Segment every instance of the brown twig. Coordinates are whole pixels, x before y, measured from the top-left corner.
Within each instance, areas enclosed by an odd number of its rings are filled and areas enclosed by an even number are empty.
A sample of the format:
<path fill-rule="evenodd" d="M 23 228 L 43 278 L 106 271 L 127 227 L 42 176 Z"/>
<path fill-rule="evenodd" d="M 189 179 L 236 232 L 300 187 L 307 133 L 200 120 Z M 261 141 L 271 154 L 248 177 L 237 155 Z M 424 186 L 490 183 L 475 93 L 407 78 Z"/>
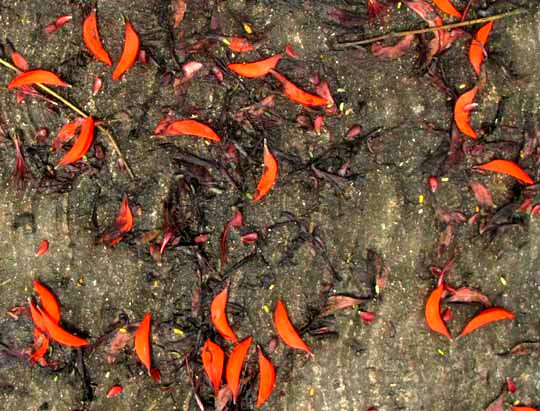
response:
<path fill-rule="evenodd" d="M 106 138 L 113 149 L 125 166 L 129 176 L 133 179 L 135 178 L 134 174 L 119 147 L 112 133 L 106 128 L 100 125 L 96 126 L 100 132 L 105 135 Z M 75 105 L 48 87 L 40 83 L 34 84 L 40 89 L 51 96 L 82 117 L 86 118 L 90 115 L 87 114 Z M 4 59 L 0 58 L 0 64 L 16 72 L 20 72 L 21 71 Z"/>
<path fill-rule="evenodd" d="M 505 18 L 527 13 L 527 10 L 523 9 L 517 9 L 512 11 L 486 17 L 454 23 L 433 27 L 428 27 L 420 29 L 388 33 L 383 35 L 361 40 L 344 42 L 338 42 L 334 44 L 334 49 L 338 50 L 352 47 L 356 47 L 391 38 L 427 33 L 436 31 L 456 28 L 494 21 Z"/>

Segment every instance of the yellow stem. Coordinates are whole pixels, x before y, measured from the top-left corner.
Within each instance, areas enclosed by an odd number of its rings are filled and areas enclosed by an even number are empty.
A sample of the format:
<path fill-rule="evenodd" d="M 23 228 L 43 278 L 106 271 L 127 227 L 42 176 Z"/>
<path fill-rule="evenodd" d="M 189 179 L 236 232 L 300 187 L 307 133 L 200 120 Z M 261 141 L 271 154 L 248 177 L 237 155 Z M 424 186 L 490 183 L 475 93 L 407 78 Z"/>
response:
<path fill-rule="evenodd" d="M 463 27 L 498 20 L 504 18 L 526 13 L 528 11 L 524 9 L 519 9 L 491 16 L 475 19 L 454 23 L 432 27 L 423 28 L 421 29 L 393 32 L 378 36 L 362 40 L 345 42 L 337 42 L 334 46 L 335 49 L 341 49 L 351 47 L 356 47 L 361 45 L 368 44 L 378 41 L 384 40 L 389 38 L 420 34 L 442 30 Z"/>

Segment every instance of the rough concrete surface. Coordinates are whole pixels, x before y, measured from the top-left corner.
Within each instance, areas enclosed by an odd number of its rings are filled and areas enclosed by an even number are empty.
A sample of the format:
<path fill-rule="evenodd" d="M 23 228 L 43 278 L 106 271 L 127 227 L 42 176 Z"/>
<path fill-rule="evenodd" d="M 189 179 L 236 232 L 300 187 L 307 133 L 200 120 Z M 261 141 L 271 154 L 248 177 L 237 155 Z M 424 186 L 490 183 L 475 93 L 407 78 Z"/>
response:
<path fill-rule="evenodd" d="M 374 57 L 369 47 L 338 49 L 334 43 L 426 26 L 405 4 L 391 1 L 384 18 L 368 21 L 365 1 L 186 1 L 186 12 L 180 27 L 172 27 L 178 1 L 56 1 L 0 0 L 0 38 L 9 62 L 8 42 L 27 59 L 31 67 L 54 70 L 73 87 L 57 91 L 111 129 L 136 178 L 132 179 L 119 165 L 118 158 L 101 132 L 84 160 L 62 170 L 54 168 L 66 149 L 52 153 L 50 143 L 62 125 L 77 117 L 68 109 L 31 96 L 17 105 L 15 92 L 4 87 L 16 73 L 0 67 L 0 284 L 0 410 L 214 410 L 214 394 L 201 366 L 201 347 L 209 337 L 229 352 L 233 347 L 210 325 L 209 302 L 225 285 L 229 287 L 228 319 L 241 340 L 251 335 L 273 362 L 277 370 L 276 388 L 262 410 L 482 411 L 498 397 L 510 377 L 518 389 L 503 398 L 507 410 L 513 402 L 540 407 L 540 373 L 537 361 L 540 341 L 539 220 L 534 211 L 539 189 L 498 173 L 477 173 L 472 167 L 498 157 L 518 162 L 535 181 L 539 178 L 540 98 L 538 59 L 540 52 L 540 12 L 535 1 L 473 0 L 469 19 L 525 8 L 525 14 L 496 21 L 487 44 L 476 107 L 469 120 L 482 137 L 476 141 L 463 136 L 462 160 L 449 159 L 454 98 L 478 82 L 466 58 L 471 40 L 466 34 L 431 61 L 426 61 L 426 47 L 433 34 L 427 34 L 399 59 Z M 450 286 L 479 289 L 496 305 L 517 314 L 515 320 L 499 321 L 452 342 L 429 329 L 424 322 L 424 303 L 438 282 L 429 267 L 441 267 L 454 256 L 454 265 L 444 279 Z M 90 347 L 81 350 L 54 344 L 46 358 L 53 366 L 30 365 L 28 354 L 33 342 L 33 326 L 26 307 L 13 317 L 6 313 L 34 296 L 33 279 L 44 282 L 60 300 L 64 328 L 90 339 Z M 338 111 L 305 108 L 284 98 L 274 78 L 244 79 L 225 69 L 229 62 L 257 60 L 283 51 L 289 43 L 299 58 L 283 57 L 277 69 L 305 90 L 314 91 L 314 74 L 329 83 Z M 128 17 L 139 34 L 149 62 L 138 63 L 118 81 L 111 80 L 112 69 L 92 58 L 81 40 L 82 21 L 92 6 L 97 6 L 101 39 L 115 63 L 123 50 L 123 17 Z M 128 343 L 111 365 L 106 359 L 111 339 L 121 326 L 132 332 L 147 311 L 152 313 L 153 364 L 161 370 L 161 385 L 151 379 Z M 186 136 L 153 138 L 154 128 L 167 111 L 179 118 L 195 116 L 213 127 L 224 140 L 220 144 Z M 285 301 L 290 317 L 315 355 L 313 359 L 280 343 L 274 351 L 272 312 L 278 299 Z M 276 185 L 262 201 L 252 205 L 250 198 L 260 177 L 264 138 L 281 167 Z M 251 347 L 237 403 L 225 406 L 230 410 L 255 410 L 258 382 L 257 354 Z M 134 227 L 115 248 L 99 240 L 113 225 L 124 194 L 134 213 Z M 448 324 L 454 338 L 481 305 L 442 303 L 454 313 Z M 366 298 L 366 303 L 321 317 L 327 298 L 335 294 Z M 243 226 L 229 233 L 227 263 L 220 267 L 220 234 L 237 209 L 243 211 Z M 16 134 L 32 174 L 19 186 L 13 179 Z M 244 36 L 260 47 L 250 53 L 232 53 L 218 36 Z M 249 116 L 240 110 L 273 93 L 276 103 L 262 116 Z M 491 192 L 494 205 L 479 204 L 470 186 L 472 179 Z M 43 27 L 66 13 L 74 18 L 54 34 L 43 34 Z M 193 60 L 204 64 L 191 80 L 184 80 L 183 65 Z M 174 237 L 161 256 L 148 250 L 159 246 L 169 229 Z M 242 245 L 241 235 L 258 231 L 257 245 Z M 125 392 L 111 399 L 104 395 L 113 384 L 122 384 Z M 33 255 L 43 239 L 50 240 L 49 252 L 39 258 Z M 528 355 L 509 355 L 512 347 L 530 342 Z M 318 113 L 326 115 L 320 134 L 310 124 Z M 438 176 L 439 188 L 432 194 L 425 183 L 430 175 Z M 104 88 L 93 97 L 92 85 L 96 76 L 104 78 Z M 44 126 L 50 131 L 46 141 L 36 141 L 35 132 Z M 357 123 L 363 132 L 349 141 L 344 136 Z M 373 323 L 363 322 L 358 309 L 375 313 Z M 192 240 L 200 233 L 209 234 L 209 241 L 198 245 Z M 249 23 L 255 32 L 247 35 L 242 23 Z M 215 69 L 225 74 L 222 82 L 215 77 Z M 461 11 L 468 1 L 454 0 Z M 519 208 L 528 197 L 532 206 Z M 473 34 L 478 25 L 463 28 Z"/>

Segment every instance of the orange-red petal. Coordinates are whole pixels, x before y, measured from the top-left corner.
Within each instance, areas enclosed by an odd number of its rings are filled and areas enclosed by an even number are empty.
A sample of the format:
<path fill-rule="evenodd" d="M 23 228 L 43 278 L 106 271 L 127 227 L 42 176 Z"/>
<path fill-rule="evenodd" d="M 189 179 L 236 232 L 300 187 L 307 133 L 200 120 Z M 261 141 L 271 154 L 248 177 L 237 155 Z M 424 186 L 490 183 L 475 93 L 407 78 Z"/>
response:
<path fill-rule="evenodd" d="M 224 365 L 225 355 L 220 346 L 214 343 L 209 338 L 203 346 L 201 355 L 204 369 L 214 389 L 214 390 L 216 396 L 220 387 Z"/>
<path fill-rule="evenodd" d="M 500 159 L 496 159 L 488 162 L 481 165 L 475 166 L 476 169 L 479 169 L 496 172 L 504 174 L 509 175 L 527 184 L 534 184 L 534 181 L 532 179 L 522 168 L 512 161 Z"/>
<path fill-rule="evenodd" d="M 436 289 L 434 289 L 428 298 L 425 305 L 425 319 L 426 323 L 430 329 L 451 339 L 451 336 L 447 328 L 445 323 L 442 319 L 440 312 L 440 303 L 444 289 L 444 283 L 441 282 Z"/>
<path fill-rule="evenodd" d="M 255 203 L 259 201 L 270 191 L 274 184 L 277 178 L 278 174 L 278 164 L 276 159 L 274 155 L 269 150 L 265 140 L 264 145 L 264 171 L 262 176 L 258 183 L 256 191 L 252 199 L 252 202 Z"/>
<path fill-rule="evenodd" d="M 83 36 L 83 40 L 86 46 L 91 53 L 100 61 L 110 66 L 112 65 L 111 59 L 108 53 L 104 48 L 100 39 L 97 24 L 97 18 L 96 9 L 93 9 L 83 22 L 83 28 L 82 32 Z"/>
<path fill-rule="evenodd" d="M 76 336 L 68 332 L 58 325 L 44 310 L 37 306 L 37 309 L 41 315 L 43 322 L 44 327 L 51 338 L 57 342 L 63 345 L 74 347 L 80 347 L 88 345 L 88 341 L 85 339 Z"/>
<path fill-rule="evenodd" d="M 275 68 L 279 61 L 282 57 L 282 53 L 273 56 L 265 59 L 247 63 L 234 63 L 228 64 L 228 68 L 232 71 L 240 75 L 245 77 L 252 78 L 262 77 L 266 75 L 274 68 Z"/>
<path fill-rule="evenodd" d="M 91 146 L 93 141 L 94 133 L 94 121 L 91 115 L 85 119 L 85 120 L 81 128 L 80 134 L 75 142 L 69 151 L 65 154 L 56 167 L 57 168 L 64 165 L 70 164 L 79 160 L 85 155 Z"/>
<path fill-rule="evenodd" d="M 239 37 L 230 37 L 226 39 L 228 48 L 232 51 L 237 52 L 246 52 L 253 51 L 254 47 L 251 45 L 247 39 Z"/>
<path fill-rule="evenodd" d="M 51 318 L 53 320 L 57 323 L 59 323 L 61 317 L 60 308 L 57 300 L 54 294 L 46 287 L 38 281 L 34 279 L 33 284 L 40 298 L 41 305 L 43 308 Z"/>
<path fill-rule="evenodd" d="M 83 118 L 78 118 L 75 120 L 64 124 L 53 141 L 52 144 L 52 150 L 55 151 L 62 147 L 64 143 L 68 142 L 72 138 L 83 123 L 85 119 Z"/>
<path fill-rule="evenodd" d="M 484 47 L 486 43 L 490 33 L 493 27 L 493 22 L 489 22 L 480 28 L 475 35 L 475 37 L 472 41 L 469 50 L 469 60 L 476 74 L 479 75 L 482 62 L 485 56 L 485 51 Z"/>
<path fill-rule="evenodd" d="M 122 54 L 118 63 L 113 72 L 112 78 L 115 80 L 119 79 L 120 77 L 132 67 L 135 62 L 138 55 L 139 51 L 140 42 L 139 37 L 130 22 L 126 19 L 125 23 L 125 27 L 124 46 Z"/>
<path fill-rule="evenodd" d="M 310 349 L 300 336 L 292 324 L 288 316 L 288 314 L 284 304 L 281 300 L 278 300 L 273 319 L 276 330 L 279 336 L 287 346 L 304 351 L 309 354 L 313 355 Z"/>
<path fill-rule="evenodd" d="M 8 84 L 8 89 L 11 89 L 27 85 L 37 84 L 35 83 L 43 84 L 59 86 L 68 86 L 68 83 L 64 82 L 58 75 L 50 71 L 42 69 L 37 69 L 35 70 L 27 71 L 19 75 Z"/>
<path fill-rule="evenodd" d="M 151 367 L 151 358 L 150 337 L 151 315 L 147 312 L 144 317 L 139 326 L 135 334 L 134 343 L 135 348 L 135 352 L 138 358 L 141 362 L 147 369 L 150 374 Z"/>
<path fill-rule="evenodd" d="M 228 288 L 226 288 L 216 295 L 212 301 L 210 309 L 211 313 L 211 320 L 214 326 L 219 333 L 224 338 L 233 342 L 238 342 L 238 338 L 230 326 L 227 317 L 226 312 L 226 308 L 228 296 Z"/>
<path fill-rule="evenodd" d="M 191 135 L 215 141 L 221 141 L 221 139 L 214 130 L 205 124 L 195 120 L 189 119 L 184 119 L 180 120 L 177 120 L 170 123 L 161 134 L 166 136 L 179 135 Z"/>
<path fill-rule="evenodd" d="M 297 103 L 308 107 L 319 106 L 325 106 L 329 104 L 329 101 L 321 97 L 307 92 L 301 89 L 285 77 L 275 70 L 271 70 L 272 75 L 283 85 L 283 92 L 286 97 L 293 101 Z"/>
<path fill-rule="evenodd" d="M 122 233 L 126 233 L 131 231 L 133 226 L 133 216 L 131 210 L 129 206 L 128 199 L 126 195 L 124 195 L 122 201 L 118 215 L 115 221 L 116 229 Z"/>
<path fill-rule="evenodd" d="M 514 319 L 516 315 L 502 308 L 496 307 L 492 307 L 484 310 L 470 320 L 464 328 L 459 335 L 460 338 L 483 326 L 493 322 L 502 320 L 507 319 Z"/>
<path fill-rule="evenodd" d="M 249 337 L 244 340 L 235 346 L 229 357 L 226 367 L 226 378 L 227 384 L 233 395 L 233 399 L 235 404 L 238 395 L 240 384 L 240 379 L 243 366 L 246 357 L 252 341 L 252 337 Z"/>
<path fill-rule="evenodd" d="M 456 125 L 461 132 L 467 136 L 475 139 L 478 137 L 476 132 L 470 125 L 468 121 L 470 112 L 471 111 L 466 109 L 474 100 L 476 96 L 478 90 L 477 86 L 476 86 L 464 93 L 456 100 L 454 108 L 454 118 Z"/>
<path fill-rule="evenodd" d="M 433 0 L 434 4 L 442 11 L 448 14 L 458 18 L 462 18 L 462 13 L 457 10 L 450 0 Z"/>
<path fill-rule="evenodd" d="M 43 255 L 48 251 L 49 245 L 49 244 L 48 240 L 43 240 L 40 245 L 38 249 L 37 251 L 36 249 L 35 256 L 38 257 Z"/>
<path fill-rule="evenodd" d="M 257 400 L 256 406 L 259 407 L 263 405 L 271 394 L 273 390 L 275 383 L 275 371 L 273 366 L 270 360 L 264 356 L 260 347 L 257 347 L 258 352 L 259 374 L 259 384 Z"/>

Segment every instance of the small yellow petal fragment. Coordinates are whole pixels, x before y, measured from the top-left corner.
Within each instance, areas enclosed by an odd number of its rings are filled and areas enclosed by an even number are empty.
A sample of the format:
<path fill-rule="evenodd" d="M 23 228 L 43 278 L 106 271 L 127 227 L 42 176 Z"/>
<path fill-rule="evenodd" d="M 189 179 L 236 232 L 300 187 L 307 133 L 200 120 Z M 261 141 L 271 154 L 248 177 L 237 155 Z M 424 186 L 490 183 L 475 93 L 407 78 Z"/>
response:
<path fill-rule="evenodd" d="M 177 328 L 173 328 L 173 332 L 178 335 L 183 336 L 184 334 L 184 333 L 181 329 Z"/>
<path fill-rule="evenodd" d="M 222 38 L 222 42 L 226 45 L 229 46 L 231 43 L 228 39 L 224 38 Z"/>
<path fill-rule="evenodd" d="M 379 285 L 377 283 L 375 286 L 375 291 L 376 295 L 379 295 L 380 291 Z"/>
<path fill-rule="evenodd" d="M 122 327 L 122 329 L 121 327 L 118 331 L 122 333 L 127 333 L 127 329 Z"/>
<path fill-rule="evenodd" d="M 418 202 L 419 204 L 423 204 L 424 202 L 424 195 L 422 194 L 421 193 L 418 197 Z"/>
<path fill-rule="evenodd" d="M 449 181 L 449 177 L 445 176 L 443 177 L 441 177 L 441 181 L 443 182 L 447 182 Z"/>
<path fill-rule="evenodd" d="M 253 32 L 253 30 L 250 24 L 248 23 L 243 23 L 243 27 L 244 31 L 248 34 L 252 34 Z"/>
<path fill-rule="evenodd" d="M 445 351 L 439 348 L 438 350 L 437 348 L 437 353 L 442 356 L 445 356 L 446 355 Z"/>
<path fill-rule="evenodd" d="M 501 275 L 500 280 L 503 286 L 506 286 L 507 284 L 507 280 L 505 279 L 506 278 L 502 276 Z"/>
<path fill-rule="evenodd" d="M 309 390 L 309 395 L 310 397 L 314 397 L 315 393 L 315 388 L 311 387 Z"/>
<path fill-rule="evenodd" d="M 270 313 L 270 311 L 271 311 L 269 306 L 267 305 L 263 305 L 263 311 L 267 312 L 265 313 Z"/>
<path fill-rule="evenodd" d="M 397 9 L 401 9 L 402 3 L 400 0 L 397 4 Z"/>
<path fill-rule="evenodd" d="M 274 283 L 273 285 L 272 283 L 268 288 L 269 290 L 273 290 L 275 287 Z"/>

